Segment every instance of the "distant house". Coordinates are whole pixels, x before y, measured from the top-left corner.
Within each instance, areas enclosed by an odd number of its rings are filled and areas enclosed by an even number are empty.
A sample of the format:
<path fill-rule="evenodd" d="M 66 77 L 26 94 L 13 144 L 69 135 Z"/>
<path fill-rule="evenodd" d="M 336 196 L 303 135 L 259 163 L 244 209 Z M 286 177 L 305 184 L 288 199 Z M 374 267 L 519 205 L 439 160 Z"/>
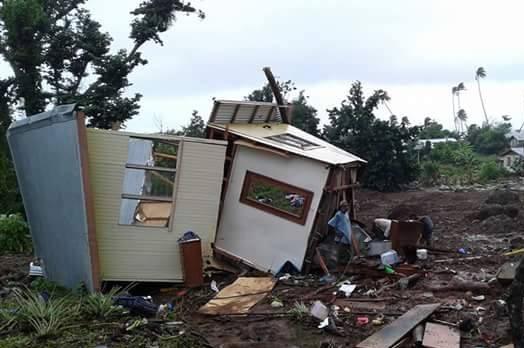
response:
<path fill-rule="evenodd" d="M 426 144 L 429 142 L 431 150 L 436 144 L 443 143 L 454 142 L 458 141 L 454 138 L 447 137 L 447 138 L 424 139 L 419 139 L 415 147 L 416 150 L 420 150 L 424 148 L 425 148 Z"/>
<path fill-rule="evenodd" d="M 508 149 L 499 155 L 498 160 L 502 165 L 505 169 L 511 170 L 514 163 L 519 160 L 524 160 L 524 147 L 513 147 Z"/>
<path fill-rule="evenodd" d="M 507 134 L 511 148 L 522 147 L 524 147 L 524 131 L 518 130 L 511 132 Z"/>

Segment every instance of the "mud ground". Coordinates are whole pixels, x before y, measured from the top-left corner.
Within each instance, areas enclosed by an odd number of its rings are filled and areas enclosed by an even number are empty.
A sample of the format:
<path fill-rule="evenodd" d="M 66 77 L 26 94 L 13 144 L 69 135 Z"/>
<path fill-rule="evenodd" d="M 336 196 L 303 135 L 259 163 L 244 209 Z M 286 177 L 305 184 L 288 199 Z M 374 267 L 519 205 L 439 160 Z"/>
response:
<path fill-rule="evenodd" d="M 456 324 L 469 320 L 470 326 L 467 331 L 461 332 L 461 347 L 499 347 L 510 342 L 508 317 L 500 300 L 504 300 L 507 289 L 495 281 L 490 281 L 488 291 L 433 291 L 429 289 L 436 282 L 447 282 L 457 276 L 469 281 L 481 281 L 486 283 L 494 278 L 499 266 L 512 259 L 500 255 L 509 249 L 511 244 L 519 243 L 517 237 L 524 237 L 522 210 L 515 218 L 503 214 L 489 217 L 481 221 L 478 216 L 490 192 L 432 192 L 418 191 L 387 194 L 361 190 L 358 195 L 358 219 L 370 227 L 374 218 L 388 216 L 392 209 L 401 205 L 408 205 L 420 215 L 425 214 L 430 215 L 435 223 L 434 246 L 451 251 L 447 253 L 430 252 L 430 260 L 423 265 L 424 277 L 406 290 L 394 289 L 386 291 L 379 296 L 388 299 L 373 307 L 356 310 L 346 312 L 339 306 L 336 332 L 328 332 L 317 328 L 319 321 L 307 316 L 300 318 L 289 316 L 288 311 L 300 300 L 309 306 L 316 298 L 327 304 L 334 300 L 332 290 L 320 293 L 306 300 L 302 298 L 318 289 L 318 276 L 302 279 L 296 282 L 279 283 L 268 297 L 256 305 L 251 311 L 263 315 L 210 317 L 197 314 L 196 310 L 214 296 L 208 285 L 201 289 L 187 291 L 175 288 L 167 292 L 152 291 L 158 301 L 173 301 L 177 318 L 184 321 L 202 338 L 204 347 L 352 347 L 417 304 L 439 302 L 443 307 L 433 315 L 434 319 Z M 0 286 L 12 281 L 27 282 L 26 275 L 30 256 L 0 256 Z M 351 297 L 357 299 L 370 299 L 364 293 L 371 289 L 377 289 L 393 281 L 382 275 L 372 278 L 365 275 L 351 274 L 351 281 L 359 286 Z M 235 280 L 235 276 L 230 274 L 212 274 L 210 279 L 217 279 L 220 289 Z M 435 261 L 462 257 L 483 256 L 475 260 L 461 260 L 448 263 Z M 359 316 L 368 316 L 370 324 L 358 327 L 355 320 Z M 381 314 L 386 317 L 382 326 L 370 323 Z M 283 302 L 284 308 L 272 308 L 270 304 L 275 298 Z M 486 298 L 480 302 L 471 298 L 481 294 Z M 463 256 L 456 251 L 462 247 L 468 254 Z M 520 199 L 524 203 L 524 194 L 519 192 Z"/>

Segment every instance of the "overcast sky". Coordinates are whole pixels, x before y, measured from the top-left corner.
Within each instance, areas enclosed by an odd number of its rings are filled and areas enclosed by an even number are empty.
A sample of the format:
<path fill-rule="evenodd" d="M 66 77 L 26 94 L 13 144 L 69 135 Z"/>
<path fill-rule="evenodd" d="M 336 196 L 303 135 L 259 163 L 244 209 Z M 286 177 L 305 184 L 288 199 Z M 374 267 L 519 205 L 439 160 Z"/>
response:
<path fill-rule="evenodd" d="M 294 80 L 298 89 L 305 89 L 311 104 L 317 108 L 323 123 L 327 120 L 326 109 L 338 105 L 346 95 L 352 81 L 360 79 L 368 93 L 377 88 L 385 89 L 391 97 L 390 107 L 399 117 L 408 116 L 412 123 L 421 123 L 427 115 L 452 128 L 451 87 L 462 80 L 468 88 L 460 100 L 470 119 L 469 123 L 481 122 L 483 117 L 474 78 L 475 69 L 481 65 L 487 70 L 487 78 L 481 81 L 488 114 L 492 120 L 499 121 L 502 115 L 511 114 L 513 126 L 519 127 L 524 120 L 524 46 L 522 42 L 524 1 L 487 1 L 405 0 L 401 1 L 319 0 L 193 0 L 192 4 L 206 12 L 206 20 L 200 20 L 195 16 L 180 16 L 174 26 L 162 36 L 164 47 L 150 43 L 142 49 L 150 64 L 136 69 L 130 78 L 134 85 L 129 91 L 143 93 L 141 114 L 127 124 L 129 130 L 145 132 L 157 131 L 161 120 L 165 128 L 177 128 L 187 123 L 193 109 L 197 109 L 207 121 L 212 105 L 212 99 L 240 99 L 265 82 L 261 67 L 270 66 L 277 77 Z M 130 48 L 129 32 L 130 12 L 141 0 L 90 0 L 86 3 L 93 15 L 114 38 L 113 49 Z M 388 117 L 387 110 L 380 109 L 378 115 Z"/>

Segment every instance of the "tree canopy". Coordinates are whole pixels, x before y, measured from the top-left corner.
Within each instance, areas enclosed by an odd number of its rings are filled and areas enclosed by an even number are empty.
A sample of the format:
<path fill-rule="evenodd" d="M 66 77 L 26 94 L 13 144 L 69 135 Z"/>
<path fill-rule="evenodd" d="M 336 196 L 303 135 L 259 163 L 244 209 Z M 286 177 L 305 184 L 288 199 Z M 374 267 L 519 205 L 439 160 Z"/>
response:
<path fill-rule="evenodd" d="M 326 140 L 343 149 L 351 152 L 368 161 L 364 182 L 365 187 L 386 191 L 399 190 L 401 186 L 414 180 L 418 173 L 418 166 L 412 148 L 419 130 L 418 127 L 409 127 L 409 120 L 403 117 L 399 124 L 395 116 L 388 121 L 380 120 L 373 114 L 382 101 L 387 100 L 388 96 L 384 90 L 375 90 L 371 96 L 365 98 L 361 83 L 358 81 L 353 83 L 346 99 L 342 101 L 340 106 L 329 110 L 329 124 L 324 127 L 323 136 Z"/>
<path fill-rule="evenodd" d="M 9 63 L 14 77 L 4 81 L 12 84 L 16 106 L 28 116 L 43 111 L 49 104 L 79 103 L 85 106 L 85 111 L 91 126 L 109 129 L 115 123 L 120 124 L 138 114 L 140 95 L 126 96 L 125 91 L 130 86 L 129 75 L 137 66 L 147 64 L 140 51 L 143 44 L 150 41 L 163 45 L 160 34 L 169 29 L 175 20 L 178 13 L 196 13 L 203 18 L 203 13 L 198 11 L 187 2 L 179 0 L 146 0 L 130 13 L 134 16 L 130 26 L 130 38 L 134 44 L 131 50 L 121 49 L 114 53 L 110 51 L 112 39 L 109 33 L 102 31 L 101 26 L 84 6 L 86 0 L 5 0 L 0 3 L 0 55 Z"/>

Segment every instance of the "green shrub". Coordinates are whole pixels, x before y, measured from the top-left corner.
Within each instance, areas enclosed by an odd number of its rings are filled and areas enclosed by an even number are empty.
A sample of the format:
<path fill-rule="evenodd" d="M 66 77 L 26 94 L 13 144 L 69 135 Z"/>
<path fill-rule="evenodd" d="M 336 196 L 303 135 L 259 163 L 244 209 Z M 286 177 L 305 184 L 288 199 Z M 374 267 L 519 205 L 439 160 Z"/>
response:
<path fill-rule="evenodd" d="M 32 242 L 28 225 L 20 215 L 13 214 L 8 216 L 0 216 L 0 254 L 5 253 L 15 253 L 30 252 L 32 249 Z"/>
<path fill-rule="evenodd" d="M 124 309 L 122 307 L 114 305 L 114 301 L 113 298 L 121 294 L 122 290 L 119 288 L 112 288 L 107 294 L 103 294 L 98 292 L 88 294 L 85 298 L 82 305 L 82 312 L 86 314 L 89 317 L 101 319 L 106 319 L 120 315 L 124 313 Z"/>
<path fill-rule="evenodd" d="M 495 180 L 505 175 L 506 173 L 505 169 L 497 164 L 495 161 L 489 161 L 483 163 L 480 168 L 479 175 L 479 179 L 484 182 L 492 180 Z"/>
<path fill-rule="evenodd" d="M 421 180 L 424 185 L 433 185 L 437 183 L 440 175 L 440 169 L 437 163 L 433 162 L 425 162 L 422 166 Z"/>
<path fill-rule="evenodd" d="M 28 327 L 35 333 L 37 337 L 43 337 L 57 334 L 66 328 L 67 324 L 71 323 L 74 318 L 76 318 L 79 312 L 79 305 L 74 303 L 69 297 L 53 298 L 46 300 L 42 299 L 39 295 L 28 290 L 19 290 L 15 292 L 15 300 L 18 306 L 18 309 L 15 321 L 18 325 Z"/>

